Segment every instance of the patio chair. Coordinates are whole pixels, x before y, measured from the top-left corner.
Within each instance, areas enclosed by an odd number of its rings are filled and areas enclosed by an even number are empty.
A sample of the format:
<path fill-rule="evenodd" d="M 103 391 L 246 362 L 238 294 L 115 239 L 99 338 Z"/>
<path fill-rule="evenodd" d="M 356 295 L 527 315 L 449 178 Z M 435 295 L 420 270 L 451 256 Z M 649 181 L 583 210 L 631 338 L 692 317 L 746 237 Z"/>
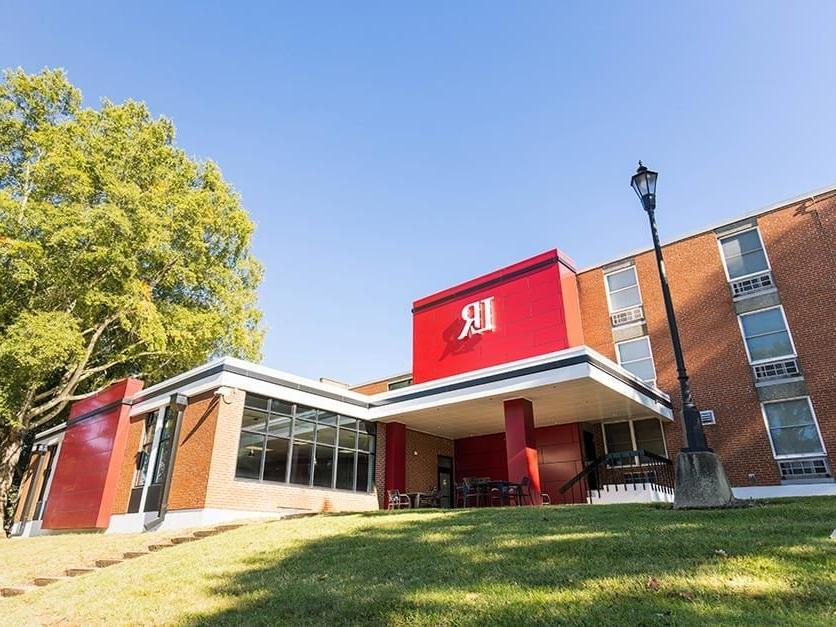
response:
<path fill-rule="evenodd" d="M 468 508 L 468 501 L 475 499 L 475 505 L 477 508 L 480 504 L 481 496 L 479 486 L 470 479 L 463 479 L 463 506 Z"/>
<path fill-rule="evenodd" d="M 400 493 L 399 490 L 387 490 L 388 500 L 388 509 L 391 510 L 406 508 L 411 508 L 411 500 L 408 495 Z"/>
<path fill-rule="evenodd" d="M 429 494 L 424 495 L 419 497 L 418 507 L 429 507 L 436 508 L 441 507 L 441 496 L 438 488 L 434 487 Z"/>

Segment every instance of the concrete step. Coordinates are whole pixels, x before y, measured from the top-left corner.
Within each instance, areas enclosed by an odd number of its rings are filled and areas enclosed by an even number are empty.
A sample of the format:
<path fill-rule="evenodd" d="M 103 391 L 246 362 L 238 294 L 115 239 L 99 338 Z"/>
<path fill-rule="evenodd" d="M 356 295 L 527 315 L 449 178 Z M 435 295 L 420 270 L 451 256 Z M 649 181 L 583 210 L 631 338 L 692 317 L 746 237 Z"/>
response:
<path fill-rule="evenodd" d="M 29 591 L 37 589 L 37 586 L 31 585 L 18 585 L 16 586 L 11 586 L 0 589 L 0 597 L 11 597 L 20 595 L 24 594 Z"/>
<path fill-rule="evenodd" d="M 171 539 L 171 542 L 176 545 L 192 542 L 199 539 L 193 536 L 183 536 L 179 537 L 175 537 Z"/>
<path fill-rule="evenodd" d="M 123 559 L 112 558 L 114 559 L 100 559 L 95 561 L 96 568 L 103 568 L 115 565 L 123 562 Z"/>
<path fill-rule="evenodd" d="M 33 585 L 40 587 L 52 584 L 61 581 L 65 581 L 71 578 L 68 576 L 48 576 L 44 577 L 36 577 L 33 581 Z"/>
<path fill-rule="evenodd" d="M 214 527 L 215 530 L 219 532 L 228 531 L 232 530 L 237 529 L 243 526 L 242 522 L 237 524 L 225 524 Z"/>
<path fill-rule="evenodd" d="M 213 536 L 221 533 L 221 530 L 215 529 L 204 529 L 202 530 L 195 531 L 193 535 L 197 538 L 203 538 Z"/>
<path fill-rule="evenodd" d="M 149 554 L 149 551 L 130 551 L 123 553 L 123 559 L 132 559 L 140 557 Z"/>
<path fill-rule="evenodd" d="M 155 552 L 174 546 L 173 544 L 169 543 L 160 543 L 154 544 L 148 546 L 149 551 Z"/>
<path fill-rule="evenodd" d="M 85 567 L 80 568 L 72 568 L 65 570 L 65 575 L 69 577 L 74 577 L 90 573 L 90 572 L 94 572 L 95 568 Z"/>

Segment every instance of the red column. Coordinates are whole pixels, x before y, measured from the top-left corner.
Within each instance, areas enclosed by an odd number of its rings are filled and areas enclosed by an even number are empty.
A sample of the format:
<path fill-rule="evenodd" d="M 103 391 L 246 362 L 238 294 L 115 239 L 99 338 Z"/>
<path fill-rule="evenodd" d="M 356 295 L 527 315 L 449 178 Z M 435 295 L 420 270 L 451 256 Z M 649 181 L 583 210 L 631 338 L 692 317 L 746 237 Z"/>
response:
<path fill-rule="evenodd" d="M 406 489 L 406 428 L 404 424 L 390 421 L 386 424 L 385 463 L 385 487 L 387 493 L 384 497 L 384 506 L 388 506 L 388 491 L 396 489 L 404 493 Z"/>
<path fill-rule="evenodd" d="M 536 504 L 541 504 L 541 489 L 534 423 L 533 407 L 531 401 L 521 398 L 504 401 L 506 447 L 508 474 L 508 481 L 519 482 L 525 477 L 529 477 L 532 500 Z"/>

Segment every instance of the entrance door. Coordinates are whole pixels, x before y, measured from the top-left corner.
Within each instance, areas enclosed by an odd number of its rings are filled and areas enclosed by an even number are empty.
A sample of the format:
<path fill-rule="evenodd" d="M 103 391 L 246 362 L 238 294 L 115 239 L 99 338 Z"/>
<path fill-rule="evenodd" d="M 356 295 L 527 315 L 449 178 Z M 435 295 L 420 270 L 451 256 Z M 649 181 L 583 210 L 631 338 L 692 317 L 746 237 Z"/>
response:
<path fill-rule="evenodd" d="M 438 458 L 437 482 L 440 496 L 440 503 L 442 508 L 450 508 L 453 504 L 453 457 L 439 455 Z"/>

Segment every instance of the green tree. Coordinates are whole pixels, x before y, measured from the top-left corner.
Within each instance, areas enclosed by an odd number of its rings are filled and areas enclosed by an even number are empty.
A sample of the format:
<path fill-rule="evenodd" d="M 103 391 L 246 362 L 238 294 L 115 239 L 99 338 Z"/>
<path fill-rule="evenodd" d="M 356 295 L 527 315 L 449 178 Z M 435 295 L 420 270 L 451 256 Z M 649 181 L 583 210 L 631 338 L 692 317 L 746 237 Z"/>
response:
<path fill-rule="evenodd" d="M 169 119 L 152 117 L 144 103 L 129 101 L 117 105 L 105 100 L 99 109 L 81 107 L 81 95 L 60 69 L 30 75 L 19 69 L 6 71 L 0 86 L 0 504 L 6 513 L 11 503 L 10 484 L 25 433 L 61 419 L 72 402 L 90 396 L 114 381 L 129 375 L 156 381 L 223 354 L 258 359 L 262 338 L 256 294 L 262 268 L 249 251 L 254 225 L 215 163 L 194 161 L 175 145 L 175 127 Z"/>

